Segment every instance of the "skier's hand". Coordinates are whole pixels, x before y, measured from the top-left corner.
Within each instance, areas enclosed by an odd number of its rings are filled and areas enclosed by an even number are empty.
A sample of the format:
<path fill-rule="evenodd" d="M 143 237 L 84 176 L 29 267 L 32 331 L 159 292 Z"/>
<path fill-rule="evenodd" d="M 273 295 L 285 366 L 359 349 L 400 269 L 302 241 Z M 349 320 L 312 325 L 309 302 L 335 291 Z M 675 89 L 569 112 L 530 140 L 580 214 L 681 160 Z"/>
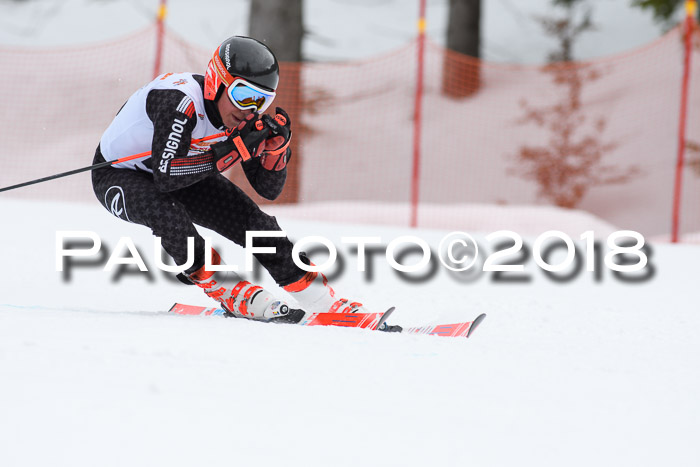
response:
<path fill-rule="evenodd" d="M 266 170 L 271 171 L 280 171 L 284 169 L 291 158 L 292 152 L 291 148 L 288 147 L 281 153 L 274 155 L 264 152 L 260 158 L 261 164 Z"/>
<path fill-rule="evenodd" d="M 261 164 L 268 170 L 278 171 L 284 169 L 291 156 L 291 150 L 289 147 L 292 135 L 291 128 L 291 120 L 286 112 L 281 107 L 277 107 L 274 119 L 268 115 L 263 115 L 262 119 L 266 126 L 270 131 L 270 135 L 265 142 L 265 149 L 261 157 Z"/>
<path fill-rule="evenodd" d="M 280 151 L 288 146 L 291 139 L 291 120 L 288 114 L 280 107 L 276 107 L 276 114 L 274 118 L 266 114 L 262 116 L 262 119 L 265 124 L 270 130 L 270 137 L 266 140 L 265 151 L 270 152 Z"/>
<path fill-rule="evenodd" d="M 270 134 L 270 130 L 258 117 L 258 113 L 250 113 L 237 127 L 230 130 L 227 140 L 212 145 L 211 149 L 218 172 L 225 171 L 240 159 L 247 160 L 251 158 L 260 156 L 265 147 L 264 143 Z"/>

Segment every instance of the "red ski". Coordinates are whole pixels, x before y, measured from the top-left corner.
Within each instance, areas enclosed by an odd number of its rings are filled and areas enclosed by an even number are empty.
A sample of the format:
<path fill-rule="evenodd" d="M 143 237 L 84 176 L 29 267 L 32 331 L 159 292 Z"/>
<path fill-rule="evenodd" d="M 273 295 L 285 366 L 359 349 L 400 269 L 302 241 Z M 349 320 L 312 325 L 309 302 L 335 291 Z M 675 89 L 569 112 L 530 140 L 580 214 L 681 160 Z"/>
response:
<path fill-rule="evenodd" d="M 316 313 L 303 320 L 298 324 L 304 326 L 336 326 L 345 327 L 366 328 L 374 330 L 378 328 L 394 310 L 393 307 L 383 313 Z M 169 311 L 181 315 L 199 315 L 203 316 L 220 315 L 224 315 L 225 311 L 220 308 L 189 305 L 177 303 L 171 307 Z"/>
<path fill-rule="evenodd" d="M 417 327 L 406 328 L 401 332 L 412 334 L 424 334 L 441 336 L 446 337 L 469 337 L 482 321 L 487 316 L 483 313 L 470 322 L 466 322 L 450 324 L 432 325 Z"/>
<path fill-rule="evenodd" d="M 176 303 L 170 308 L 169 312 L 171 312 L 182 315 L 200 315 L 204 316 L 217 315 L 224 315 L 224 310 L 220 308 L 216 307 L 207 307 L 190 305 L 184 304 Z"/>
<path fill-rule="evenodd" d="M 315 313 L 297 324 L 304 326 L 332 326 L 362 328 L 374 330 L 386 330 L 408 334 L 423 334 L 447 337 L 469 337 L 487 315 L 480 315 L 472 321 L 449 324 L 429 325 L 419 327 L 403 328 L 396 326 L 382 326 L 394 310 L 393 306 L 383 313 Z M 200 316 L 225 315 L 225 311 L 217 307 L 206 307 L 175 303 L 169 311 L 181 315 L 195 315 Z"/>

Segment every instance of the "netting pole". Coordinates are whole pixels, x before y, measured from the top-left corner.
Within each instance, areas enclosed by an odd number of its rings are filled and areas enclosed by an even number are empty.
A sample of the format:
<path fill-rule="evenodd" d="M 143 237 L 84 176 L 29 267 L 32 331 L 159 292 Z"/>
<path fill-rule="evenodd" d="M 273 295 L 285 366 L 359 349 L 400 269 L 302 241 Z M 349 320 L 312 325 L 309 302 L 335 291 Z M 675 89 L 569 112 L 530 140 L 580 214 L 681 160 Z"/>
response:
<path fill-rule="evenodd" d="M 164 23 L 167 11 L 166 0 L 160 0 L 160 3 L 157 16 L 156 29 L 157 40 L 154 67 L 153 78 L 157 77 L 160 73 L 163 49 L 164 29 Z"/>
<path fill-rule="evenodd" d="M 685 47 L 684 66 L 681 93 L 681 100 L 679 122 L 678 152 L 675 176 L 673 205 L 672 216 L 672 232 L 671 239 L 672 243 L 677 243 L 679 238 L 679 231 L 682 185 L 682 173 L 685 165 L 684 161 L 686 142 L 686 132 L 687 114 L 688 92 L 690 77 L 690 70 L 692 50 L 692 36 L 695 24 L 695 16 L 697 9 L 697 0 L 686 0 L 685 39 Z"/>
<path fill-rule="evenodd" d="M 421 146 L 421 123 L 422 105 L 424 62 L 425 34 L 426 18 L 425 20 L 426 4 L 426 0 L 419 0 L 418 41 L 417 74 L 414 109 L 413 148 L 413 160 L 411 190 L 411 212 L 410 227 L 417 227 L 419 197 Z"/>

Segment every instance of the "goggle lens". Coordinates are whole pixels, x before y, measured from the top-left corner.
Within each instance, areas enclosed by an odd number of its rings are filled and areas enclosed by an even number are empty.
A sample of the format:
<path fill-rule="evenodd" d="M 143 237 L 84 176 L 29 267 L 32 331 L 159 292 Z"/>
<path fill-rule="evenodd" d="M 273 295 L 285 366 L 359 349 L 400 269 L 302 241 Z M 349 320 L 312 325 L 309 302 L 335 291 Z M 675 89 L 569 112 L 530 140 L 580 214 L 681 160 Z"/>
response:
<path fill-rule="evenodd" d="M 267 91 L 251 84 L 241 79 L 237 79 L 229 86 L 227 94 L 232 103 L 238 108 L 242 110 L 255 110 L 261 113 L 265 111 L 271 104 L 275 96 L 275 92 Z"/>

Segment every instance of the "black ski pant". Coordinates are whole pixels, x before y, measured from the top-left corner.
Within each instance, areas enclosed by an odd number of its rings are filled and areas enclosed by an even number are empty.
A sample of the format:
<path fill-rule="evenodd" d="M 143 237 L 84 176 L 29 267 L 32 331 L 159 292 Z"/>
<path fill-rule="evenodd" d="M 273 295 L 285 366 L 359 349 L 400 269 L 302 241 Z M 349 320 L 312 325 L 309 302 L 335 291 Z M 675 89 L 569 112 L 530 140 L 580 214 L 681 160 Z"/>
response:
<path fill-rule="evenodd" d="M 263 212 L 252 199 L 237 186 L 221 174 L 215 174 L 186 188 L 171 192 L 161 192 L 154 184 L 152 174 L 136 170 L 108 167 L 92 171 L 92 181 L 95 195 L 105 208 L 118 218 L 149 227 L 154 235 L 161 238 L 163 248 L 179 266 L 187 262 L 187 238 L 194 237 L 194 265 L 185 272 L 192 273 L 205 264 L 205 247 L 203 238 L 196 229 L 195 224 L 212 230 L 239 245 L 245 246 L 246 231 L 277 231 L 282 230 L 274 217 Z M 291 255 L 293 245 L 287 237 L 255 238 L 254 246 L 259 247 L 276 247 L 276 254 L 255 254 L 256 258 L 280 286 L 288 285 L 300 279 L 306 272 L 295 265 Z M 105 161 L 98 149 L 95 158 L 95 163 Z"/>

